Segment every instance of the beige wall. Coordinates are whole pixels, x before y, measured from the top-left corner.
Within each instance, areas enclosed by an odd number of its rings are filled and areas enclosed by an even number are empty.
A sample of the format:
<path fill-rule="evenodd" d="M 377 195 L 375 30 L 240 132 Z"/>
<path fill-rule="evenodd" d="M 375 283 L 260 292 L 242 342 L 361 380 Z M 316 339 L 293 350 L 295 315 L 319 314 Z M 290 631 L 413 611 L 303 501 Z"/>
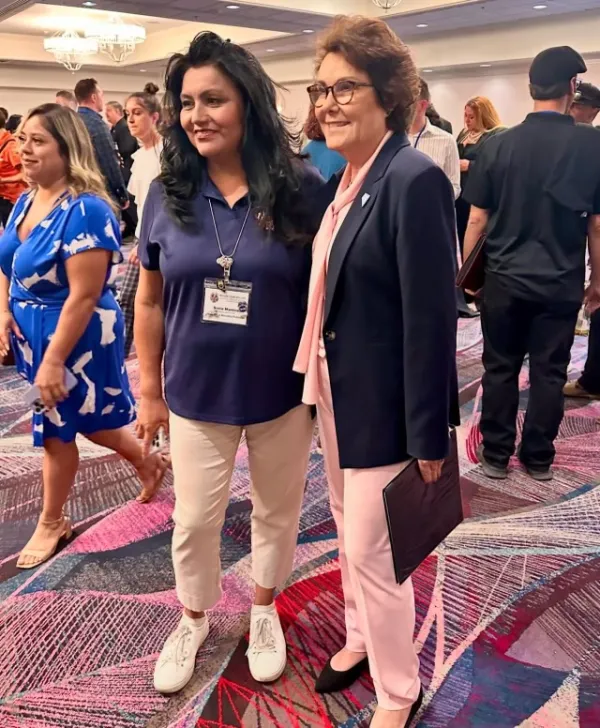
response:
<path fill-rule="evenodd" d="M 531 109 L 532 103 L 528 90 L 528 78 L 525 70 L 517 73 L 506 73 L 495 75 L 483 74 L 468 76 L 462 74 L 450 75 L 435 79 L 435 74 L 429 74 L 425 76 L 430 87 L 433 102 L 441 115 L 452 122 L 456 134 L 462 127 L 462 120 L 465 101 L 473 96 L 480 95 L 489 97 L 497 108 L 503 123 L 508 126 L 518 124 Z M 286 90 L 281 93 L 282 107 L 283 113 L 297 124 L 302 123 L 308 111 L 308 100 L 306 90 L 307 82 L 286 84 Z M 600 85 L 600 63 L 591 62 L 584 80 Z M 597 122 L 600 126 L 600 115 Z"/>
<path fill-rule="evenodd" d="M 477 94 L 489 96 L 497 106 L 505 124 L 512 125 L 519 122 L 531 107 L 528 91 L 526 68 L 529 60 L 542 49 L 555 45 L 570 44 L 582 53 L 600 55 L 600 12 L 592 12 L 561 18 L 551 18 L 517 24 L 510 24 L 469 31 L 442 34 L 414 40 L 410 46 L 419 67 L 433 69 L 433 73 L 425 75 L 431 87 L 435 103 L 441 113 L 451 121 L 456 129 L 461 129 L 464 104 L 467 99 Z M 265 67 L 274 80 L 289 89 L 281 95 L 285 114 L 297 120 L 305 119 L 308 107 L 305 89 L 313 77 L 313 56 L 306 55 L 265 62 Z M 522 60 L 522 70 L 518 72 L 501 70 L 496 74 L 479 69 L 480 63 L 511 64 Z M 586 79 L 600 85 L 600 63 L 591 61 Z M 461 66 L 475 69 L 471 76 L 463 70 L 453 73 L 443 69 Z"/>
<path fill-rule="evenodd" d="M 459 76 L 436 79 L 434 74 L 428 74 L 427 80 L 429 84 L 433 102 L 441 115 L 451 121 L 456 133 L 462 128 L 462 119 L 465 102 L 474 95 L 482 95 L 490 98 L 498 110 L 503 124 L 510 126 L 519 123 L 532 108 L 532 102 L 528 89 L 528 76 L 526 72 L 514 73 L 516 74 L 483 75 L 467 77 Z M 600 86 L 600 64 L 590 63 L 588 72 L 582 79 Z"/>
<path fill-rule="evenodd" d="M 26 67 L 9 67 L 0 65 L 0 106 L 6 107 L 10 113 L 24 114 L 30 109 L 39 104 L 54 101 L 56 91 L 62 89 L 72 90 L 79 79 L 92 77 L 96 78 L 105 91 L 106 100 L 117 100 L 122 102 L 130 92 L 141 90 L 149 80 L 160 84 L 160 80 L 149 73 L 104 72 L 84 68 L 75 74 L 55 66 L 34 68 Z"/>
<path fill-rule="evenodd" d="M 539 22 L 507 25 L 467 32 L 438 35 L 414 41 L 410 46 L 420 68 L 432 68 L 434 72 L 426 76 L 432 91 L 434 102 L 442 115 L 450 119 L 456 129 L 461 127 L 464 102 L 473 95 L 488 95 L 497 106 L 504 124 L 511 125 L 520 121 L 530 108 L 525 60 L 521 72 L 504 71 L 467 74 L 464 70 L 453 74 L 438 69 L 470 63 L 477 72 L 482 61 L 498 64 L 530 58 L 544 47 L 569 43 L 582 52 L 600 55 L 600 11 L 563 18 L 544 19 Z M 127 94 L 140 89 L 149 79 L 161 84 L 151 73 L 127 72 L 125 68 L 117 72 L 85 69 L 73 75 L 57 65 L 35 68 L 19 68 L 0 65 L 0 106 L 6 106 L 12 112 L 23 113 L 36 104 L 53 99 L 55 91 L 60 88 L 72 88 L 78 78 L 94 75 L 105 89 L 107 98 L 123 100 Z M 302 55 L 264 62 L 265 68 L 274 80 L 286 87 L 279 95 L 283 112 L 301 126 L 309 109 L 306 88 L 313 77 L 313 55 Z M 592 62 L 586 79 L 600 85 L 600 62 Z"/>

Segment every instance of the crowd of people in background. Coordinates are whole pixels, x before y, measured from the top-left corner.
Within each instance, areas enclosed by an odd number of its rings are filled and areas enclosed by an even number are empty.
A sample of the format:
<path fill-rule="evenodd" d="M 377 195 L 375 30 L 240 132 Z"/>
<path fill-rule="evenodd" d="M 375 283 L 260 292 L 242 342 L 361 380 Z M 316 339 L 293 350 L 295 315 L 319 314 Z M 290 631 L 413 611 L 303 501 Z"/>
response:
<path fill-rule="evenodd" d="M 591 127 L 600 109 L 600 89 L 576 79 L 587 70 L 582 57 L 570 48 L 551 49 L 534 60 L 529 76 L 535 110 L 522 125 L 506 130 L 492 100 L 479 95 L 465 102 L 464 127 L 454 139 L 451 125 L 436 112 L 427 83 L 419 77 L 410 51 L 382 20 L 339 17 L 318 42 L 316 76 L 308 91 L 310 110 L 301 141 L 277 111 L 276 87 L 250 52 L 207 31 L 168 63 L 163 100 L 154 83 L 120 101 L 107 101 L 96 79 L 84 79 L 22 117 L 0 111 L 0 358 L 13 352 L 18 370 L 39 392 L 33 416 L 33 444 L 44 448 L 43 509 L 36 530 L 17 562 L 27 570 L 47 561 L 73 529 L 64 509 L 79 466 L 77 434 L 119 453 L 133 464 L 142 485 L 141 502 L 151 500 L 172 464 L 175 484 L 173 563 L 182 617 L 155 664 L 154 685 L 163 693 L 179 692 L 192 678 L 196 654 L 209 635 L 209 612 L 222 596 L 219 546 L 237 449 L 245 433 L 252 480 L 252 547 L 255 594 L 250 616 L 249 671 L 259 683 L 278 680 L 286 666 L 286 645 L 273 597 L 291 573 L 316 409 L 339 545 L 347 629 L 346 644 L 324 667 L 315 687 L 322 694 L 344 690 L 369 669 L 378 695 L 375 728 L 400 728 L 410 724 L 423 700 L 414 642 L 414 601 L 411 581 L 396 584 L 381 490 L 415 458 L 425 483 L 436 482 L 449 449 L 448 427 L 457 424 L 456 317 L 482 315 L 485 367 L 480 461 L 489 478 L 505 478 L 515 446 L 519 370 L 530 355 L 531 394 L 519 457 L 532 478 L 549 480 L 576 317 L 584 299 L 586 237 L 590 244 L 591 282 L 586 299 L 591 313 L 600 306 L 600 133 Z M 455 287 L 456 269 L 487 233 L 485 289 L 468 302 Z M 566 395 L 600 397 L 600 320 L 594 312 L 588 365 L 581 379 L 565 386 Z M 140 398 L 134 402 L 124 363 L 135 341 L 140 373 Z M 170 433 L 170 456 L 152 450 L 160 432 Z M 131 242 L 123 281 L 116 287 L 124 238 Z"/>

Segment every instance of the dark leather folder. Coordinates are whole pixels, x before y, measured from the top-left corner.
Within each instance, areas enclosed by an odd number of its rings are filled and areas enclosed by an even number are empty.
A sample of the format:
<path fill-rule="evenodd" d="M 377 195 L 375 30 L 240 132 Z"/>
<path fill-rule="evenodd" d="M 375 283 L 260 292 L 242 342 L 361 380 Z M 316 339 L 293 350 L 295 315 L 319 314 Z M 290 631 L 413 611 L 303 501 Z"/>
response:
<path fill-rule="evenodd" d="M 460 477 L 456 433 L 453 429 L 450 435 L 450 453 L 443 466 L 441 478 L 434 484 L 425 484 L 421 476 L 417 461 L 412 461 L 406 469 L 387 485 L 383 492 L 383 496 L 393 556 L 395 573 L 398 584 L 402 584 L 464 519 L 460 486 Z"/>
<path fill-rule="evenodd" d="M 486 236 L 482 235 L 468 257 L 467 257 L 458 273 L 456 283 L 458 287 L 472 294 L 476 294 L 483 288 L 484 282 L 484 248 L 486 240 Z"/>

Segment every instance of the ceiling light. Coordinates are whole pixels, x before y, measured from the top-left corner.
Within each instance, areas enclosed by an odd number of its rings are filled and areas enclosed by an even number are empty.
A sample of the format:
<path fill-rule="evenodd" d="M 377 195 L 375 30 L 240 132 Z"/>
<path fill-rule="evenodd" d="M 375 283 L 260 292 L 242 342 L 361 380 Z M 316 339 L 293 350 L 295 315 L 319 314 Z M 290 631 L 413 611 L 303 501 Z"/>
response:
<path fill-rule="evenodd" d="M 307 29 L 303 30 L 303 33 L 307 34 L 311 34 L 315 32 L 314 30 L 310 29 Z"/>
<path fill-rule="evenodd" d="M 402 0 L 372 0 L 373 4 L 382 9 L 387 11 L 399 5 Z"/>
<path fill-rule="evenodd" d="M 479 67 L 483 68 L 487 68 L 491 67 L 492 64 L 487 63 L 483 63 L 479 65 L 481 66 Z"/>
<path fill-rule="evenodd" d="M 135 51 L 137 45 L 143 43 L 146 39 L 146 31 L 144 27 L 134 24 L 126 24 L 119 15 L 111 15 L 108 22 L 95 24 L 89 29 L 85 30 L 86 38 L 94 39 L 97 43 L 100 51 L 117 63 L 121 63 Z"/>
<path fill-rule="evenodd" d="M 227 9 L 232 10 L 237 10 L 241 6 L 232 4 L 231 5 L 227 5 L 226 8 Z"/>
<path fill-rule="evenodd" d="M 86 1 L 82 3 L 83 7 L 92 8 L 92 7 L 96 7 L 96 2 L 92 2 L 91 0 L 86 0 Z"/>
<path fill-rule="evenodd" d="M 535 10 L 542 10 L 547 9 L 548 6 L 545 4 L 537 4 L 539 5 L 534 5 L 533 8 Z"/>
<path fill-rule="evenodd" d="M 87 57 L 98 52 L 98 45 L 96 40 L 82 37 L 76 32 L 72 30 L 68 30 L 43 40 L 43 45 L 44 49 L 55 57 L 56 61 L 72 72 L 78 71 Z"/>
<path fill-rule="evenodd" d="M 267 51 L 265 52 L 269 53 L 273 53 L 274 51 L 274 49 L 267 49 Z"/>
<path fill-rule="evenodd" d="M 428 26 L 428 24 L 424 23 L 420 23 L 415 27 L 420 28 L 427 28 Z"/>
<path fill-rule="evenodd" d="M 431 73 L 434 71 L 431 69 L 423 69 L 423 73 Z"/>

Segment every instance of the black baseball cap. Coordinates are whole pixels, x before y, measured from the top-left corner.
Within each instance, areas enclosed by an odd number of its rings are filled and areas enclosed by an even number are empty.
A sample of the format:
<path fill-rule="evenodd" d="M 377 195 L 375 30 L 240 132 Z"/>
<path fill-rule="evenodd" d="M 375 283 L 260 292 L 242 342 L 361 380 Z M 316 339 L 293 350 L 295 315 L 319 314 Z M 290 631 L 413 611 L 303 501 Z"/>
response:
<path fill-rule="evenodd" d="M 600 89 L 590 83 L 581 82 L 578 86 L 577 92 L 575 98 L 575 103 L 594 108 L 600 108 Z"/>
<path fill-rule="evenodd" d="M 569 46 L 562 46 L 547 49 L 538 54 L 533 61 L 529 73 L 531 85 L 547 87 L 569 81 L 579 74 L 588 71 L 584 60 L 580 54 Z"/>

